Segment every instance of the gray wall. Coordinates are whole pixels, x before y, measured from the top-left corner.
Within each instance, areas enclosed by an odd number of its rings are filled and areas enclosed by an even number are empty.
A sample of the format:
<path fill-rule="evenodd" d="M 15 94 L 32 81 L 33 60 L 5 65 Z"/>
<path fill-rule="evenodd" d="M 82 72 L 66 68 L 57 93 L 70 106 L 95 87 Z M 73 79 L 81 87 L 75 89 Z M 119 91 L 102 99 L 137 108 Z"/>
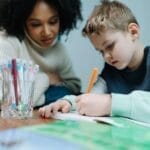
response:
<path fill-rule="evenodd" d="M 85 23 L 87 18 L 90 14 L 94 6 L 98 3 L 99 3 L 99 0 L 82 0 L 83 6 L 82 11 L 83 9 L 83 15 L 84 19 L 82 23 L 79 23 L 78 28 L 70 33 L 70 34 L 67 41 L 64 40 L 66 39 L 64 36 L 63 41 L 66 46 L 67 46 L 68 50 L 68 52 L 71 58 L 73 63 L 74 69 L 76 73 L 80 78 L 82 82 L 82 91 L 85 91 L 90 73 L 93 67 L 97 66 L 99 69 L 101 71 L 103 67 L 103 60 L 99 53 L 95 51 L 93 47 L 87 38 L 82 37 L 81 32 L 82 29 Z M 150 8 L 150 0 L 121 0 L 130 7 L 137 18 L 141 27 L 141 40 L 143 41 L 144 45 L 149 45 L 150 35 L 149 37 L 150 31 L 150 13 L 148 13 Z"/>

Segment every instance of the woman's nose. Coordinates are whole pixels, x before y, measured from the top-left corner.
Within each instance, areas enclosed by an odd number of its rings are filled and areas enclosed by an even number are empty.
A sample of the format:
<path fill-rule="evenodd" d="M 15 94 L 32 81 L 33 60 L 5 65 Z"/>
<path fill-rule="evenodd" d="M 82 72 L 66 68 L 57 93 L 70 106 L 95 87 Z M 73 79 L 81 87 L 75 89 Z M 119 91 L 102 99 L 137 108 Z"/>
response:
<path fill-rule="evenodd" d="M 50 30 L 49 26 L 45 25 L 43 28 L 43 30 L 42 35 L 45 36 L 49 36 L 51 34 L 51 30 Z"/>

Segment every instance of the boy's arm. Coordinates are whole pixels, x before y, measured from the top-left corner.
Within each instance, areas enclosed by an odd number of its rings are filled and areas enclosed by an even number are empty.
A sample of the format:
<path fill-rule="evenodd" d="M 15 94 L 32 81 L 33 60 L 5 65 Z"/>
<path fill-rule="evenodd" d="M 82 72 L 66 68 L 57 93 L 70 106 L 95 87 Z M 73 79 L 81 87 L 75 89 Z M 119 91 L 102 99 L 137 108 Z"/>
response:
<path fill-rule="evenodd" d="M 101 77 L 99 76 L 95 84 L 94 85 L 93 89 L 92 89 L 91 93 L 94 93 L 98 94 L 107 93 L 107 86 L 105 80 Z"/>
<path fill-rule="evenodd" d="M 128 94 L 116 94 L 112 93 L 112 116 L 121 116 L 130 118 L 136 120 L 150 123 L 150 92 L 146 91 L 133 91 L 132 93 Z"/>
<path fill-rule="evenodd" d="M 67 100 L 71 105 L 71 109 L 72 111 L 76 110 L 76 107 L 75 104 L 76 106 L 75 102 L 76 96 L 74 95 L 67 95 L 61 98 L 63 100 Z"/>
<path fill-rule="evenodd" d="M 92 93 L 101 94 L 102 93 L 106 93 L 107 92 L 107 88 L 106 83 L 103 78 L 99 77 L 96 82 L 91 92 Z M 71 104 L 72 105 L 71 110 L 75 110 L 75 102 L 76 96 L 74 95 L 67 95 L 62 98 L 61 99 L 69 101 Z"/>

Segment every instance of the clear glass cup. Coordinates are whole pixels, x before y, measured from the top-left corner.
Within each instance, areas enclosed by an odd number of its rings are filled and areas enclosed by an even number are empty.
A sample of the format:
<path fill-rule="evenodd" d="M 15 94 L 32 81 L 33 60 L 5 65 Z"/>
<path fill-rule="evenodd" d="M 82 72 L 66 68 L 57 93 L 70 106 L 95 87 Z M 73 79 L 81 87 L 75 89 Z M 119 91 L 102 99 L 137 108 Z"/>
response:
<path fill-rule="evenodd" d="M 0 64 L 0 97 L 1 113 L 1 117 L 6 118 L 16 118 L 20 119 L 24 118 L 28 118 L 32 117 L 33 105 L 33 100 L 32 96 L 34 91 L 33 86 L 37 72 L 39 71 L 39 66 L 30 62 L 28 62 L 25 60 L 13 58 L 12 60 L 11 58 L 7 60 L 3 60 Z"/>
<path fill-rule="evenodd" d="M 2 82 L 2 88 L 1 105 L 1 117 L 4 118 L 14 118 L 19 119 L 30 118 L 32 117 L 33 107 L 32 97 L 33 89 L 33 82 L 30 81 L 22 82 L 19 80 L 17 80 L 17 85 L 16 90 L 13 83 L 13 80 L 4 79 Z M 22 85 L 25 84 L 26 84 L 26 86 Z M 29 88 L 24 88 L 27 87 Z M 17 97 L 16 95 L 17 92 Z M 23 86 L 25 87 L 22 87 Z"/>

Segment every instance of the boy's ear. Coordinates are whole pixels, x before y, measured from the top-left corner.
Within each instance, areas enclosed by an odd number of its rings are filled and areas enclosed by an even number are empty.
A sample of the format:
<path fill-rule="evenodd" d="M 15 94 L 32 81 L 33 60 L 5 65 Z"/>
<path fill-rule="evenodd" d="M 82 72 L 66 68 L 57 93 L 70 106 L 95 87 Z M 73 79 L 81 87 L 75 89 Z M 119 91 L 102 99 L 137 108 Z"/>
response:
<path fill-rule="evenodd" d="M 138 38 L 139 36 L 139 30 L 140 32 L 139 27 L 136 23 L 130 23 L 128 26 L 128 31 L 131 35 L 133 39 L 134 40 Z"/>

